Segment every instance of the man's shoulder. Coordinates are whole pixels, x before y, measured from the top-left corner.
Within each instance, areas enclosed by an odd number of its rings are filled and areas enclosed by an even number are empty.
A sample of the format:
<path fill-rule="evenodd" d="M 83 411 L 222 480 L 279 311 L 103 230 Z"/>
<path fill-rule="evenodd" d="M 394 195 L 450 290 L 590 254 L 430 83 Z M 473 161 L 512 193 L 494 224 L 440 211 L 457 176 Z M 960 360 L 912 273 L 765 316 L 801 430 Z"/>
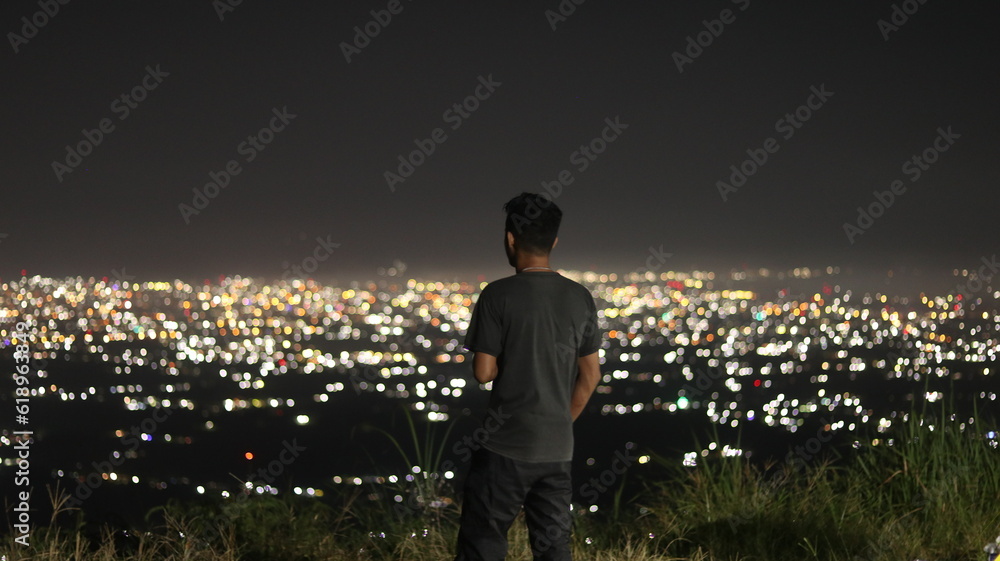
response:
<path fill-rule="evenodd" d="M 513 276 L 505 277 L 488 282 L 479 292 L 481 298 L 483 295 L 496 294 L 502 292 L 510 287 L 512 279 L 514 279 L 514 275 Z"/>
<path fill-rule="evenodd" d="M 514 274 L 488 282 L 485 287 L 480 290 L 480 294 L 488 294 L 486 293 L 499 294 L 506 291 L 517 290 L 520 283 L 523 278 L 521 275 Z"/>
<path fill-rule="evenodd" d="M 590 294 L 590 290 L 585 286 L 581 283 L 577 281 L 564 276 L 562 277 L 566 284 L 573 286 L 578 290 Z"/>
<path fill-rule="evenodd" d="M 587 298 L 594 298 L 591 290 L 579 282 L 567 277 L 562 277 L 564 285 L 566 290 L 573 290 L 577 292 L 583 296 Z"/>
<path fill-rule="evenodd" d="M 484 293 L 488 291 L 494 293 L 501 293 L 507 291 L 519 291 L 524 286 L 520 284 L 528 279 L 527 275 L 520 275 L 516 274 L 491 281 L 479 292 Z M 572 290 L 587 296 L 592 296 L 591 291 L 581 283 L 563 275 L 549 275 L 562 290 Z"/>
<path fill-rule="evenodd" d="M 518 279 L 518 275 L 511 275 L 504 277 L 487 282 L 486 288 L 494 287 L 494 290 L 499 287 L 507 286 L 514 282 Z"/>

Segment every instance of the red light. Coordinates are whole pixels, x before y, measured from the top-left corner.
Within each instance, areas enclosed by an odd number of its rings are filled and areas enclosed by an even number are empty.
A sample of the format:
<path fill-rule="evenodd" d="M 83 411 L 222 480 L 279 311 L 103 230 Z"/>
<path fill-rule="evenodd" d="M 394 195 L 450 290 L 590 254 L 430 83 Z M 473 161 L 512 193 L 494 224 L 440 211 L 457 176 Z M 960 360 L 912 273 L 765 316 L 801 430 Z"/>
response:
<path fill-rule="evenodd" d="M 755 380 L 754 382 L 754 386 L 757 387 L 759 387 L 761 385 L 761 381 L 759 380 Z"/>
<path fill-rule="evenodd" d="M 248 460 L 252 460 L 254 456 L 251 452 L 246 452 L 245 454 L 245 458 Z"/>

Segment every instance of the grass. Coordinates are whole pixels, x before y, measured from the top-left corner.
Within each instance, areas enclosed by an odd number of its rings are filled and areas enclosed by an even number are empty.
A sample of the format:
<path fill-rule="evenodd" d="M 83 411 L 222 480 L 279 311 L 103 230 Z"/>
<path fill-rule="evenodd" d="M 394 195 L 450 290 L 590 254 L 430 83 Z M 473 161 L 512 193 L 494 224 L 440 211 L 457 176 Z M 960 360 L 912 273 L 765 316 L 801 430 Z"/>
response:
<path fill-rule="evenodd" d="M 645 491 L 627 501 L 616 493 L 614 508 L 596 514 L 576 512 L 574 524 L 574 559 L 581 561 L 744 561 L 823 560 L 838 561 L 983 560 L 982 547 L 1000 534 L 1000 454 L 994 441 L 981 436 L 996 425 L 974 413 L 972 427 L 948 413 L 944 405 L 937 411 L 914 413 L 880 433 L 863 435 L 851 453 L 810 463 L 787 461 L 758 467 L 740 458 L 706 457 L 694 468 L 668 463 L 669 477 L 644 481 Z M 439 480 L 416 478 L 392 490 L 356 487 L 326 501 L 297 497 L 247 496 L 195 505 L 170 503 L 151 511 L 152 531 L 130 534 L 107 530 L 95 540 L 84 536 L 82 515 L 69 524 L 58 492 L 51 493 L 56 513 L 50 525 L 33 528 L 28 549 L 14 543 L 12 534 L 0 542 L 0 555 L 7 561 L 24 559 L 62 561 L 163 560 L 246 561 L 270 560 L 303 561 L 445 560 L 452 559 L 460 509 L 455 501 L 430 501 L 452 491 Z M 427 466 L 440 462 L 440 446 L 427 435 L 421 444 L 411 421 L 417 463 Z M 509 559 L 530 559 L 525 526 L 521 518 L 511 528 Z M 395 509 L 389 495 L 406 492 L 421 497 L 420 508 Z"/>

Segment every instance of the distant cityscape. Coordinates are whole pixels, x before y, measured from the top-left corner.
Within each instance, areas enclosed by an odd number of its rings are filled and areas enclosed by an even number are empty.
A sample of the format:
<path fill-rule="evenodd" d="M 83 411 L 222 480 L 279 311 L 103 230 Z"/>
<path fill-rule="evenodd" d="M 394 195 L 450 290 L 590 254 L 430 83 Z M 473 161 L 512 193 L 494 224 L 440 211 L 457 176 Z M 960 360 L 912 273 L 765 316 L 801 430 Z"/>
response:
<path fill-rule="evenodd" d="M 49 447 L 39 472 L 31 474 L 36 487 L 62 480 L 64 487 L 109 485 L 228 497 L 244 484 L 258 493 L 321 496 L 332 487 L 392 483 L 418 476 L 421 465 L 386 474 L 351 466 L 332 472 L 320 466 L 287 490 L 256 477 L 243 483 L 217 475 L 254 459 L 252 444 L 237 458 L 217 434 L 234 434 L 241 446 L 252 414 L 290 440 L 297 432 L 351 426 L 364 414 L 377 423 L 376 403 L 403 405 L 419 420 L 444 425 L 457 415 L 476 420 L 485 412 L 482 388 L 473 380 L 462 344 L 478 294 L 486 284 L 410 279 L 393 267 L 374 281 L 334 287 L 308 280 L 260 281 L 236 276 L 212 283 L 28 277 L 0 284 L 0 336 L 4 365 L 12 364 L 17 344 L 28 344 L 33 369 L 27 376 L 32 414 L 23 427 L 2 423 L 3 470 L 16 470 L 15 430 L 35 429 L 39 448 Z M 813 426 L 832 434 L 877 435 L 904 418 L 913 407 L 952 400 L 971 416 L 972 402 L 995 405 L 997 354 L 1000 349 L 1000 292 L 982 283 L 979 292 L 964 290 L 969 272 L 956 272 L 953 292 L 896 295 L 844 287 L 835 267 L 820 270 L 796 269 L 779 275 L 815 288 L 803 294 L 762 287 L 778 278 L 779 272 L 670 271 L 622 274 L 558 271 L 590 289 L 598 303 L 603 379 L 582 418 L 593 428 L 604 419 L 640 417 L 646 422 L 666 416 L 688 419 L 730 431 L 741 429 L 782 439 Z M 718 440 L 676 456 L 676 462 L 691 466 L 706 455 L 751 456 L 756 443 Z M 70 438 L 65 447 L 51 448 L 75 424 L 95 430 L 87 447 L 95 461 L 79 459 Z M 219 466 L 184 461 L 183 447 L 217 448 Z M 13 392 L 5 392 L 4 417 L 14 418 Z M 144 458 L 182 457 L 170 468 Z M 431 476 L 454 479 L 456 469 Z M 982 434 L 997 446 L 996 433 Z M 71 418 L 59 411 L 83 412 Z"/>

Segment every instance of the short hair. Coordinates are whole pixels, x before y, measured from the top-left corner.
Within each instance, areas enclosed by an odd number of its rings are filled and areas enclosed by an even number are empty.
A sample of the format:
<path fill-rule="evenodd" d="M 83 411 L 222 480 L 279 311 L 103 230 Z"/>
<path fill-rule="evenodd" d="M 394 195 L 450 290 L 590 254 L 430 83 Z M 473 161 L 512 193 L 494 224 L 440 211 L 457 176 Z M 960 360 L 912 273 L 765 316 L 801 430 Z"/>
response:
<path fill-rule="evenodd" d="M 530 253 L 541 255 L 548 255 L 551 251 L 557 236 L 562 216 L 562 212 L 556 204 L 547 196 L 534 193 L 523 192 L 503 205 L 503 209 L 507 214 L 505 225 L 505 232 L 511 232 L 518 245 Z"/>

